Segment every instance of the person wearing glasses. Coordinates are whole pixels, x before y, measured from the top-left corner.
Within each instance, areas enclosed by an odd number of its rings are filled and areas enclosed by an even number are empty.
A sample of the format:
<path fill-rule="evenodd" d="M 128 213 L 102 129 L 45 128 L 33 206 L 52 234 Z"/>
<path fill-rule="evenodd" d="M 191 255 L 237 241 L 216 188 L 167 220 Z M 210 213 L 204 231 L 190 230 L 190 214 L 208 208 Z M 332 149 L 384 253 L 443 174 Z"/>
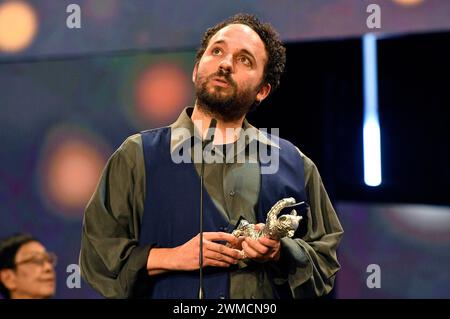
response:
<path fill-rule="evenodd" d="M 0 292 L 5 299 L 43 299 L 52 297 L 55 293 L 56 277 L 54 268 L 56 264 L 57 259 L 55 254 L 47 251 L 40 241 L 28 234 L 20 233 L 6 238 L 0 241 Z"/>

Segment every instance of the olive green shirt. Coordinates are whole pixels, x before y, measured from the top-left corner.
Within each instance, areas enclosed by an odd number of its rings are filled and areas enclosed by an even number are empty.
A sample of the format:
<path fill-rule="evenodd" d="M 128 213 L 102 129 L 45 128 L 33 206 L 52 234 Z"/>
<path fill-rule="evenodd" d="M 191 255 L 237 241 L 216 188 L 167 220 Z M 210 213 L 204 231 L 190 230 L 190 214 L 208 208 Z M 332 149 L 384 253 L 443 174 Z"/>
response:
<path fill-rule="evenodd" d="M 145 269 L 151 246 L 139 246 L 140 224 L 144 211 L 145 193 L 145 166 L 140 133 L 128 138 L 109 159 L 96 190 L 86 208 L 83 223 L 80 262 L 82 276 L 92 287 L 108 298 L 130 298 L 135 285 L 139 285 L 137 273 Z M 271 284 L 268 278 L 268 272 L 272 273 L 276 284 L 288 283 L 295 298 L 319 296 L 328 293 L 333 287 L 335 275 L 340 268 L 336 255 L 336 250 L 343 233 L 342 228 L 322 183 L 318 170 L 312 161 L 299 151 L 299 155 L 303 158 L 305 173 L 305 187 L 310 207 L 307 214 L 307 232 L 303 238 L 285 238 L 281 240 L 281 256 L 278 262 L 259 263 L 250 261 L 240 262 L 238 268 L 230 273 L 230 298 L 273 298 Z M 223 163 L 204 164 L 204 186 L 217 208 L 231 224 L 236 224 L 241 215 L 251 223 L 255 223 L 260 184 L 260 166 L 256 158 L 257 154 L 251 152 L 247 146 L 255 140 L 278 147 L 274 142 L 267 139 L 245 120 L 242 128 L 247 132 L 251 131 L 243 143 L 229 144 L 224 150 L 235 148 L 231 155 L 232 161 L 227 160 L 230 152 L 222 152 L 222 148 L 216 148 L 216 154 L 224 159 Z M 186 108 L 171 126 L 172 133 L 177 128 L 186 129 L 194 137 L 197 133 L 190 116 L 193 108 Z M 183 142 L 183 138 L 172 134 L 171 145 L 172 152 Z M 236 161 L 238 154 L 244 154 L 245 161 Z M 196 170 L 200 174 L 200 164 L 195 164 Z M 244 137 L 241 133 L 238 141 Z"/>

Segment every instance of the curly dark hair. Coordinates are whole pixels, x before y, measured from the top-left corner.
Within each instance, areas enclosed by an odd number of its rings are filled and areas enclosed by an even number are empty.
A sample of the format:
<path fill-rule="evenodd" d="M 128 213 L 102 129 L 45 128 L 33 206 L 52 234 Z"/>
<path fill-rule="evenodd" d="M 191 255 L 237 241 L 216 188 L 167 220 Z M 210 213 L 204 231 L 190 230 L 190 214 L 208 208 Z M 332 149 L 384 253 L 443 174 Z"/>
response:
<path fill-rule="evenodd" d="M 208 29 L 204 34 L 201 42 L 201 46 L 198 48 L 195 62 L 198 63 L 203 55 L 208 45 L 211 38 L 221 29 L 231 24 L 243 24 L 248 26 L 256 32 L 264 43 L 268 59 L 264 69 L 264 76 L 263 83 L 269 83 L 271 86 L 271 93 L 274 92 L 279 85 L 281 75 L 284 71 L 286 60 L 285 48 L 279 38 L 278 34 L 270 24 L 261 22 L 256 16 L 248 14 L 239 13 L 223 21 Z"/>

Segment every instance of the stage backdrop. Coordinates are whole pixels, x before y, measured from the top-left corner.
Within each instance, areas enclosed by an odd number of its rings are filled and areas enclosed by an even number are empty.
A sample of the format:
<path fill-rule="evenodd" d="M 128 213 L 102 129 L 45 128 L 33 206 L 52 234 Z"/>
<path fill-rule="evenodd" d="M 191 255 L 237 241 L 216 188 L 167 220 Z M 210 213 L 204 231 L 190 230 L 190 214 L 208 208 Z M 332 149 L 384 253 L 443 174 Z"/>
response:
<path fill-rule="evenodd" d="M 345 232 L 339 253 L 342 270 L 338 273 L 337 288 L 337 298 L 343 298 L 444 298 L 450 298 L 450 246 L 450 206 L 363 203 L 351 202 L 340 202 L 337 206 Z"/>
<path fill-rule="evenodd" d="M 0 64 L 0 133 L 2 146 L 0 173 L 0 238 L 16 232 L 27 231 L 41 239 L 48 249 L 53 251 L 59 256 L 57 298 L 87 298 L 97 296 L 83 282 L 81 289 L 69 289 L 66 284 L 67 266 L 78 263 L 83 210 L 96 186 L 101 172 L 108 158 L 127 136 L 145 129 L 168 124 L 174 120 L 185 106 L 193 104 L 191 74 L 193 67 L 194 51 L 169 54 L 152 54 L 146 53 L 106 57 L 88 57 L 72 59 Z"/>
<path fill-rule="evenodd" d="M 280 135 L 291 140 L 316 162 L 330 195 L 341 218 L 345 233 L 340 253 L 343 268 L 337 282 L 337 297 L 448 297 L 448 245 L 448 213 L 450 181 L 448 125 L 449 121 L 449 33 L 380 40 L 379 44 L 380 96 L 380 109 L 384 182 L 377 188 L 366 187 L 362 177 L 362 54 L 360 38 L 337 41 L 305 42 L 287 45 L 287 70 L 279 90 L 252 116 L 252 123 L 259 127 L 280 128 Z M 59 256 L 57 298 L 89 298 L 100 297 L 82 281 L 81 288 L 69 288 L 66 283 L 68 276 L 67 267 L 78 263 L 83 210 L 95 187 L 102 169 L 108 158 L 126 137 L 141 130 L 171 123 L 183 107 L 193 103 L 191 76 L 195 52 L 191 50 L 168 53 L 130 52 L 57 58 L 41 58 L 0 62 L 0 134 L 2 146 L 0 153 L 0 238 L 19 231 L 27 231 L 40 238 L 47 247 Z M 381 288 L 369 290 L 364 286 L 367 276 L 366 269 L 369 264 L 378 264 L 381 269 Z M 371 205 L 375 202 L 429 204 L 425 206 Z"/>
<path fill-rule="evenodd" d="M 209 0 L 134 0 L 130 1 L 112 0 L 34 0 L 21 2 L 27 4 L 18 8 L 7 5 L 9 1 L 0 1 L 0 29 L 13 29 L 21 23 L 23 27 L 17 29 L 16 38 L 0 36 L 0 59 L 15 59 L 25 57 L 33 57 L 71 55 L 139 49 L 178 50 L 199 46 L 201 36 L 207 28 L 232 15 L 241 12 L 251 13 L 274 25 L 284 41 L 294 42 L 305 40 L 330 39 L 354 37 L 370 32 L 375 32 L 384 35 L 450 30 L 450 0 L 323 0 L 319 1 L 307 0 L 247 0 L 231 1 Z M 372 11 L 367 7 L 374 3 L 379 5 L 381 16 L 381 29 L 368 29 L 366 22 Z M 66 21 L 74 9 L 67 10 L 69 4 L 78 4 L 80 11 L 81 29 L 71 29 L 66 26 Z M 3 26 L 1 20 L 6 21 Z"/>

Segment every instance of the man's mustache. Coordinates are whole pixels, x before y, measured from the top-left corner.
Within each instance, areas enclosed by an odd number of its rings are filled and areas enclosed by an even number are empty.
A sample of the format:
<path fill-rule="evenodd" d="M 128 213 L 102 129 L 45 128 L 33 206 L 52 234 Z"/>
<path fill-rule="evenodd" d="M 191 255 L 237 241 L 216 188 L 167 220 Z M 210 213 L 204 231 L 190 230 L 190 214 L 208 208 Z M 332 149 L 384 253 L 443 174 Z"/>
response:
<path fill-rule="evenodd" d="M 215 77 L 221 77 L 231 85 L 234 87 L 238 86 L 237 85 L 236 82 L 232 79 L 230 73 L 228 72 L 226 72 L 221 69 L 218 69 L 220 70 L 212 74 L 208 77 L 208 81 Z"/>

